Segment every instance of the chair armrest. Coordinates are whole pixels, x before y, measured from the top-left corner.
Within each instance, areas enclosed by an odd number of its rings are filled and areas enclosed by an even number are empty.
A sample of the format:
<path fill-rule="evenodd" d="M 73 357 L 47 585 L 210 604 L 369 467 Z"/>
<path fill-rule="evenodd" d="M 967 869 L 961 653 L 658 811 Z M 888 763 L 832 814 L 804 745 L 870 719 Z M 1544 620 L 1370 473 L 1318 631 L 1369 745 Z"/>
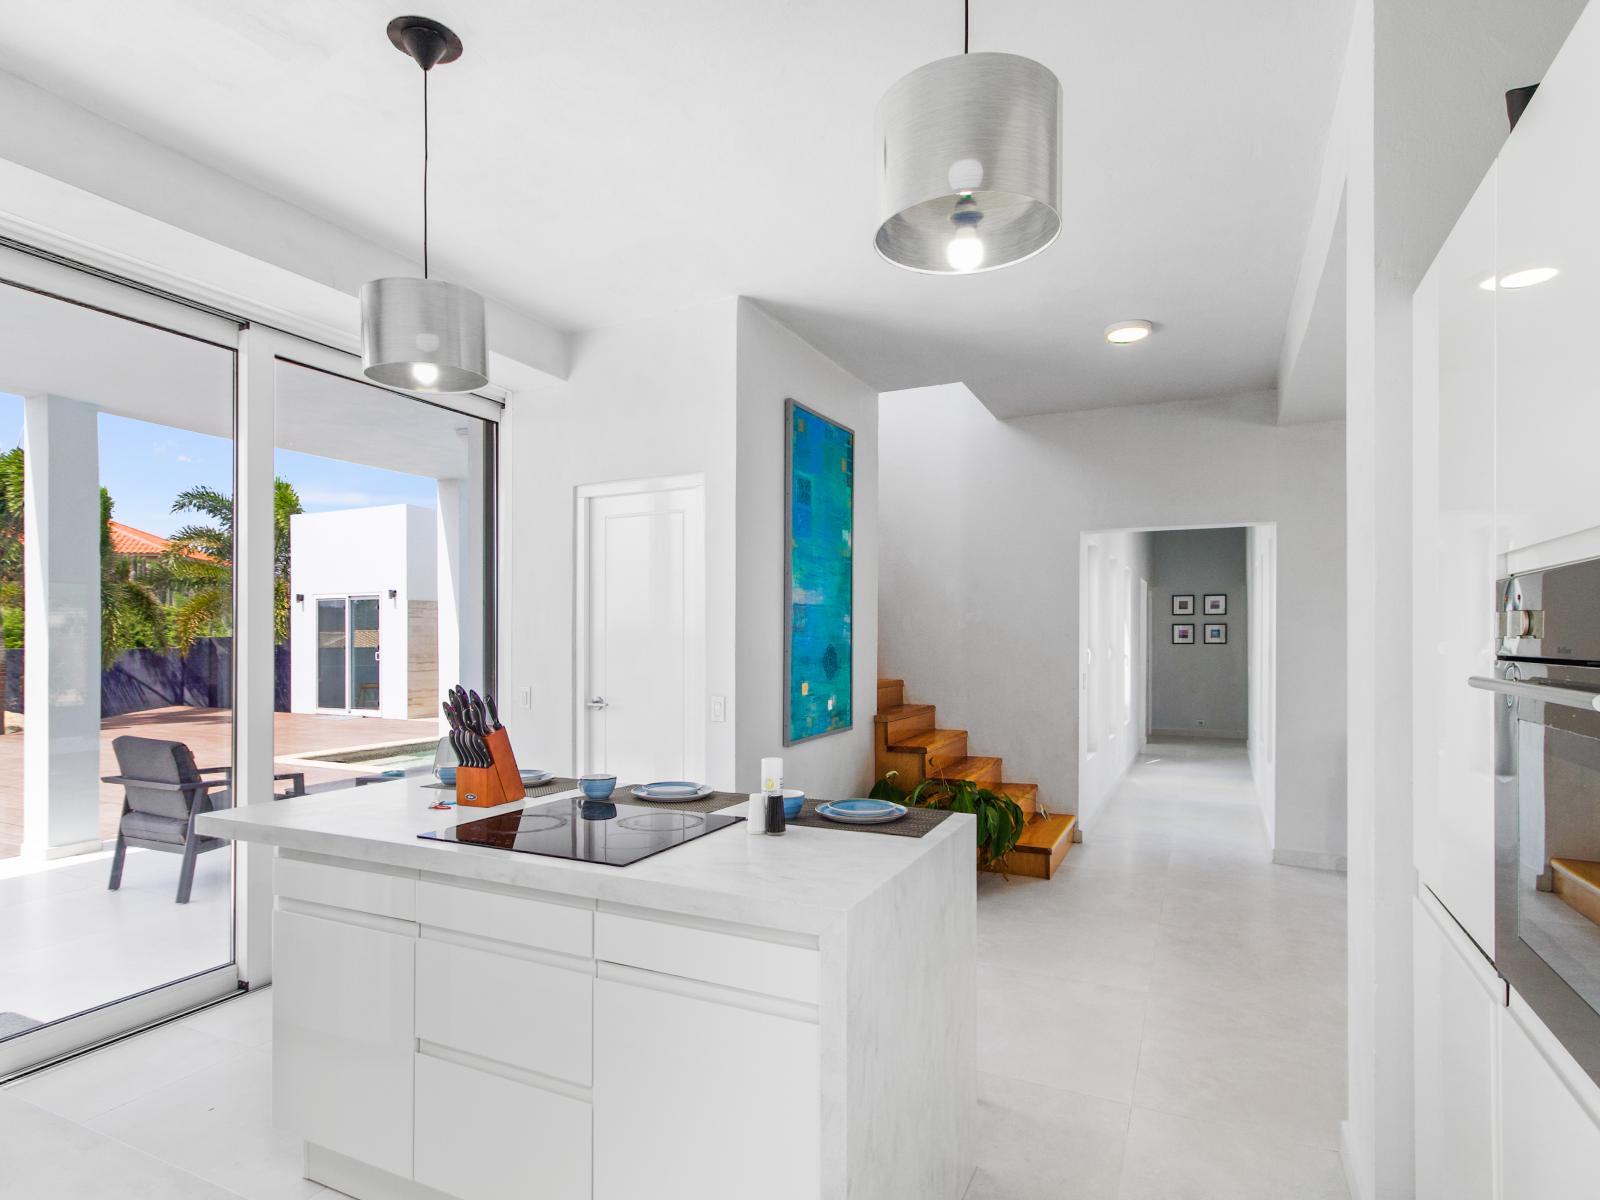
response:
<path fill-rule="evenodd" d="M 103 783 L 137 786 L 157 790 L 179 792 L 226 787 L 228 782 L 224 780 L 201 780 L 185 783 L 173 783 L 162 781 L 154 781 L 115 775 L 100 778 Z"/>
<path fill-rule="evenodd" d="M 198 772 L 203 775 L 210 773 L 222 773 L 226 775 L 231 775 L 232 767 L 225 765 L 219 766 L 197 768 Z"/>

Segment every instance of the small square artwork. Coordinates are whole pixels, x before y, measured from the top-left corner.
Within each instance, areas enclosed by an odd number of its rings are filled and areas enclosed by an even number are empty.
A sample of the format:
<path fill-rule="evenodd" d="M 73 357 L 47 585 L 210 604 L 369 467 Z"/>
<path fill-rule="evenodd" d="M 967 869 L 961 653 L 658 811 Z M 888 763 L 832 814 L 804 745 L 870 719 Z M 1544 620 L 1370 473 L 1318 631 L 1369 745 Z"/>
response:
<path fill-rule="evenodd" d="M 1227 615 L 1227 594 L 1206 594 L 1204 598 L 1204 615 L 1213 616 Z"/>
<path fill-rule="evenodd" d="M 1171 614 L 1175 616 L 1184 616 L 1195 615 L 1195 595 L 1189 594 L 1187 595 L 1172 595 Z"/>
<path fill-rule="evenodd" d="M 1204 644 L 1211 645 L 1227 644 L 1227 625 L 1223 623 L 1207 623 L 1204 627 Z"/>
<path fill-rule="evenodd" d="M 1195 641 L 1195 625 L 1191 623 L 1172 624 L 1172 643 L 1176 645 L 1192 645 Z"/>

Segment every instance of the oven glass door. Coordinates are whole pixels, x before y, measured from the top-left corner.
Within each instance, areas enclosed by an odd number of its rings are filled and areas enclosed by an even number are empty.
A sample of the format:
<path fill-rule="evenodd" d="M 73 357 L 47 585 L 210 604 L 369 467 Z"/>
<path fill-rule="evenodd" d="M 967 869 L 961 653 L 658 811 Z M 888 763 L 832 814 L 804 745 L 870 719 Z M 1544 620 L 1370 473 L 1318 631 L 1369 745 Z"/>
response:
<path fill-rule="evenodd" d="M 1594 701 L 1600 694 L 1600 669 L 1502 662 L 1498 675 L 1505 691 L 1497 708 L 1497 762 L 1496 967 L 1593 1077 L 1600 1081 L 1600 713 Z"/>

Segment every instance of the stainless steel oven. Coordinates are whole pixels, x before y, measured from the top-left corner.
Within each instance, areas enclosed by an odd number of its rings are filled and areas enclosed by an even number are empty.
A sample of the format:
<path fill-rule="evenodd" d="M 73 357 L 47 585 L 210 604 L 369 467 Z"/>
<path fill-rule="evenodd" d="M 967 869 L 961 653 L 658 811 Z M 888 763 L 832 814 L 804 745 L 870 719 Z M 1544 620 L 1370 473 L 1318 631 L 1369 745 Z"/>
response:
<path fill-rule="evenodd" d="M 1498 647 L 1494 676 L 1471 679 L 1471 685 L 1495 692 L 1496 845 L 1494 958 L 1496 967 L 1593 1078 L 1600 1083 L 1600 558 L 1501 579 L 1497 597 Z"/>

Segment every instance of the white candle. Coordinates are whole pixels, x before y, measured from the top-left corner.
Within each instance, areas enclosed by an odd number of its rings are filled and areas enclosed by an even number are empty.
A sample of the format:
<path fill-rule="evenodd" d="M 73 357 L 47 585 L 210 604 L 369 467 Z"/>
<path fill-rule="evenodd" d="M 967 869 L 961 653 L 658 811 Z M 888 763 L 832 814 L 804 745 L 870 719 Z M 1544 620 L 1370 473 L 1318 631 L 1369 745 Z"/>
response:
<path fill-rule="evenodd" d="M 783 762 L 781 757 L 766 757 L 761 760 L 762 789 L 766 792 L 781 790 L 783 786 Z"/>

